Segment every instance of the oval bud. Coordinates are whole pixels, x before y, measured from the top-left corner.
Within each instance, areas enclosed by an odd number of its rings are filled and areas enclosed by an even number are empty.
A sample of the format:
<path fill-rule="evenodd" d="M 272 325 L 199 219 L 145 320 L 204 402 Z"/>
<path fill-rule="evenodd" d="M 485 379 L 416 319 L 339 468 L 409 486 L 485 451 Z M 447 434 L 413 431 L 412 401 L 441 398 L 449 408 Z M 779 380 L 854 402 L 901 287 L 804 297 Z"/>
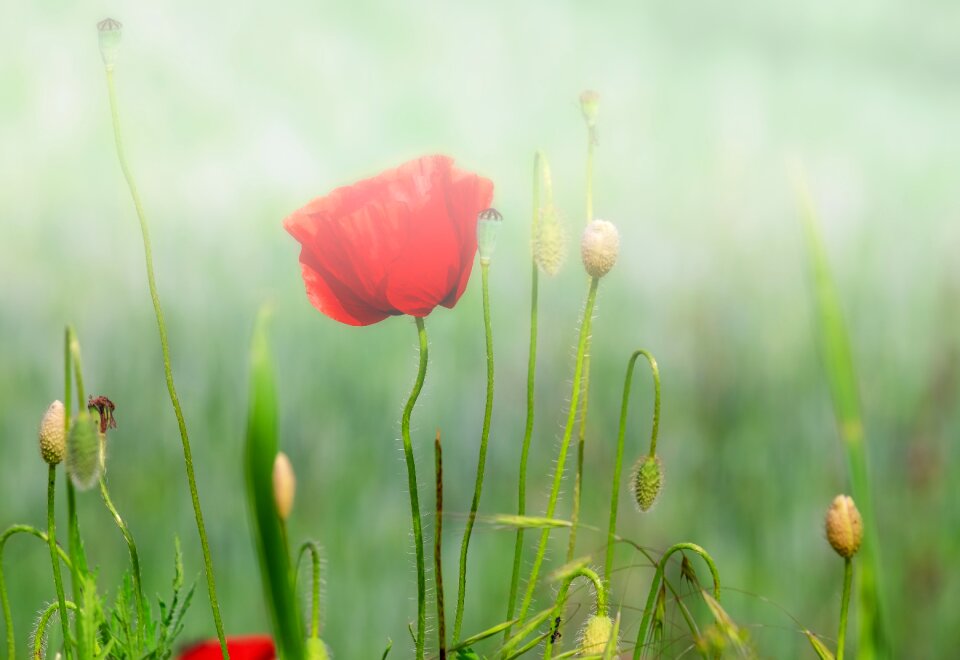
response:
<path fill-rule="evenodd" d="M 594 656 L 604 654 L 611 637 L 613 629 L 613 622 L 608 616 L 595 614 L 589 617 L 581 633 L 579 653 L 582 656 Z M 619 654 L 619 640 L 615 640 L 614 654 Z"/>
<path fill-rule="evenodd" d="M 844 495 L 838 495 L 831 504 L 826 515 L 825 527 L 827 539 L 835 551 L 842 557 L 848 559 L 854 556 L 860 547 L 863 536 L 863 524 L 861 516 L 851 497 Z"/>
<path fill-rule="evenodd" d="M 103 465 L 103 444 L 101 436 L 98 431 L 98 424 L 88 411 L 83 411 L 78 414 L 71 427 L 67 441 L 66 462 L 66 468 L 76 488 L 80 490 L 86 490 L 92 487 L 99 479 Z"/>
<path fill-rule="evenodd" d="M 283 521 L 287 520 L 293 508 L 296 486 L 296 480 L 292 465 L 287 455 L 283 452 L 278 452 L 273 468 L 273 483 L 274 497 L 278 515 Z"/>
<path fill-rule="evenodd" d="M 635 466 L 633 482 L 635 496 L 637 504 L 641 512 L 646 512 L 652 507 L 657 498 L 662 487 L 662 464 L 657 456 L 647 456 L 640 459 Z"/>
<path fill-rule="evenodd" d="M 306 640 L 305 651 L 306 660 L 329 660 L 330 656 L 329 651 L 325 643 L 320 639 L 316 637 L 311 637 Z"/>
<path fill-rule="evenodd" d="M 619 250 L 619 232 L 612 223 L 602 220 L 593 220 L 586 226 L 581 239 L 581 254 L 584 267 L 589 275 L 597 278 L 602 277 L 610 271 L 616 262 Z"/>
<path fill-rule="evenodd" d="M 44 461 L 50 465 L 57 465 L 64 459 L 66 451 L 65 414 L 64 406 L 61 401 L 56 400 L 50 404 L 41 421 L 39 431 L 39 438 L 40 452 Z"/>

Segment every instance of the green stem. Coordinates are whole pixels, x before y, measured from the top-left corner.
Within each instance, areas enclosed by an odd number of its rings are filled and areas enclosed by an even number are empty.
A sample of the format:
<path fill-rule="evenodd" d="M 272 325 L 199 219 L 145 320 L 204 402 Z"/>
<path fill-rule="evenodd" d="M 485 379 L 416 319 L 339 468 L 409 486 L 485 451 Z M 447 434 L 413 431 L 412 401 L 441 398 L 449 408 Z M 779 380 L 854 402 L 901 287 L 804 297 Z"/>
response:
<path fill-rule="evenodd" d="M 469 544 L 477 513 L 482 489 L 493 405 L 494 385 L 494 362 L 489 289 L 489 260 L 481 259 L 483 315 L 485 331 L 487 381 L 485 405 L 474 493 L 461 545 L 459 568 L 459 586 L 453 637 L 455 642 L 459 640 L 463 617 L 466 589 L 467 556 Z"/>
<path fill-rule="evenodd" d="M 312 566 L 312 596 L 311 619 L 311 638 L 318 638 L 320 633 L 321 568 L 320 549 L 316 542 L 306 541 L 301 546 L 297 561 L 298 569 L 304 555 L 308 550 L 311 554 Z"/>
<path fill-rule="evenodd" d="M 51 603 L 43 612 L 38 622 L 34 636 L 34 651 L 33 656 L 35 660 L 42 660 L 44 653 L 44 640 L 46 632 L 46 627 L 52 614 L 57 611 L 62 612 L 67 609 L 78 610 L 74 602 L 64 601 L 62 605 L 61 602 Z M 66 621 L 67 616 L 60 616 L 61 621 Z M 67 648 L 65 643 L 65 649 Z"/>
<path fill-rule="evenodd" d="M 174 383 L 169 353 L 166 328 L 155 279 L 150 236 L 144 210 L 125 155 L 121 136 L 119 115 L 112 68 L 106 68 L 106 75 L 113 130 L 118 160 L 132 198 L 139 221 L 143 242 L 146 270 L 150 294 L 157 322 L 168 392 L 176 416 L 181 439 L 187 478 L 203 556 L 208 594 L 215 626 L 223 657 L 229 658 L 217 597 L 211 556 L 198 494 L 190 443 L 185 422 Z"/>
<path fill-rule="evenodd" d="M 48 529 L 47 534 L 54 580 L 57 597 L 57 602 L 62 612 L 66 610 L 66 602 L 59 560 L 57 552 L 58 548 L 56 540 L 55 519 L 56 465 L 50 465 L 48 471 L 48 483 L 47 498 L 48 502 L 47 513 L 47 519 Z M 61 621 L 64 643 L 64 656 L 68 660 L 71 656 L 69 644 L 69 622 L 66 617 L 61 617 Z"/>
<path fill-rule="evenodd" d="M 527 406 L 525 428 L 520 460 L 518 486 L 518 515 L 523 516 L 526 510 L 526 495 L 527 465 L 534 424 L 535 402 L 535 382 L 538 324 L 538 279 L 539 271 L 535 260 L 531 258 L 531 286 L 530 333 L 527 378 Z M 507 621 L 513 618 L 518 588 L 523 546 L 524 528 L 519 526 L 516 533 L 513 564 L 506 616 Z M 533 216 L 531 228 L 532 239 L 536 239 L 540 207 L 539 193 L 540 167 L 542 156 L 541 152 L 537 151 L 534 158 L 533 179 Z M 512 626 L 505 630 L 504 641 L 509 640 Z"/>
<path fill-rule="evenodd" d="M 143 644 L 147 621 L 146 609 L 142 586 L 141 571 L 138 552 L 132 534 L 113 503 L 108 491 L 105 479 L 102 475 L 99 482 L 102 499 L 107 508 L 121 532 L 127 545 L 131 562 L 132 578 L 135 594 L 138 620 L 137 625 L 137 645 Z"/>
<path fill-rule="evenodd" d="M 660 414 L 661 394 L 661 389 L 658 365 L 652 354 L 642 348 L 632 354 L 628 362 L 623 390 L 612 491 L 604 573 L 605 578 L 609 585 L 612 568 L 620 483 L 623 459 L 625 434 L 629 403 L 629 399 L 635 363 L 641 355 L 645 357 L 650 365 L 654 383 L 654 406 L 652 430 L 650 445 L 650 457 L 655 456 Z"/>
<path fill-rule="evenodd" d="M 78 521 L 75 489 L 71 479 L 65 479 L 68 511 L 68 543 L 71 560 L 71 583 L 74 601 L 81 602 L 84 580 L 87 573 L 87 564 Z M 73 329 L 69 324 L 65 329 L 64 338 L 64 365 L 65 437 L 69 438 L 72 402 L 72 381 L 76 378 L 78 393 L 78 407 L 81 411 L 86 402 L 84 398 L 82 371 L 79 367 L 80 362 L 80 348 Z M 76 639 L 83 639 L 83 616 L 75 618 Z M 74 370 L 74 361 L 76 361 L 78 368 Z"/>
<path fill-rule="evenodd" d="M 599 281 L 599 278 L 592 278 L 582 319 L 568 416 L 555 470 L 553 483 L 545 516 L 552 519 L 555 511 L 564 469 L 566 456 L 569 446 L 576 417 L 584 355 L 589 334 Z M 518 619 L 520 624 L 524 621 L 536 587 L 537 579 L 546 551 L 550 528 L 546 527 L 542 530 L 535 559 L 522 602 Z"/>
<path fill-rule="evenodd" d="M 445 612 L 444 607 L 444 592 L 442 574 L 442 530 L 443 508 L 443 475 L 441 435 L 438 429 L 435 439 L 435 502 L 434 561 L 436 600 L 438 628 L 438 654 L 440 660 L 445 660 L 447 652 L 446 645 Z"/>
<path fill-rule="evenodd" d="M 585 577 L 592 581 L 596 592 L 596 608 L 598 616 L 606 616 L 607 612 L 606 592 L 602 581 L 594 571 L 586 567 L 580 567 L 565 577 L 558 592 L 552 619 L 557 626 L 562 616 L 569 588 L 574 579 L 578 577 Z M 544 660 L 550 660 L 556 643 L 552 635 L 547 638 L 544 656 Z"/>
<path fill-rule="evenodd" d="M 670 547 L 663 555 L 658 563 L 643 612 L 642 618 L 634 650 L 633 660 L 639 660 L 645 643 L 656 599 L 667 562 L 673 553 L 684 550 L 689 550 L 701 556 L 710 569 L 713 581 L 714 598 L 719 602 L 720 598 L 720 580 L 717 568 L 711 556 L 699 545 L 692 543 L 679 543 Z"/>
<path fill-rule="evenodd" d="M 408 486 L 411 509 L 411 520 L 415 543 L 417 574 L 418 622 L 416 641 L 416 659 L 421 660 L 424 656 L 425 632 L 426 624 L 424 551 L 415 463 L 410 434 L 410 420 L 412 412 L 423 386 L 428 360 L 428 342 L 423 318 L 415 317 L 419 341 L 419 363 L 416 381 L 403 411 L 401 422 L 401 432 L 408 476 Z"/>
<path fill-rule="evenodd" d="M 842 595 L 836 660 L 843 660 L 844 656 L 845 641 L 851 588 L 852 580 L 852 558 L 845 558 L 843 591 Z"/>
<path fill-rule="evenodd" d="M 571 523 L 566 560 L 568 562 L 572 561 L 574 557 L 579 523 L 579 517 L 581 505 L 583 472 L 585 449 L 585 437 L 587 418 L 589 394 L 590 354 L 590 340 L 588 336 L 583 366 L 582 393 L 582 403 L 579 417 L 576 466 L 573 493 L 573 501 L 570 521 Z"/>

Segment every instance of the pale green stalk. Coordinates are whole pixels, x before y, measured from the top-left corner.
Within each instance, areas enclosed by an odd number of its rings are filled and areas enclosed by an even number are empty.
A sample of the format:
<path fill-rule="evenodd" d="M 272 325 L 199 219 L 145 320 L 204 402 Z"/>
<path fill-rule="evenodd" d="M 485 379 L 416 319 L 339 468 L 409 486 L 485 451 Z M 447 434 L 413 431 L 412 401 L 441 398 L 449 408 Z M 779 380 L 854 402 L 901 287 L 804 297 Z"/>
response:
<path fill-rule="evenodd" d="M 843 660 L 844 656 L 845 642 L 851 586 L 852 580 L 852 558 L 845 558 L 844 575 L 838 636 L 836 660 Z"/>
<path fill-rule="evenodd" d="M 137 641 L 138 645 L 143 643 L 147 621 L 145 599 L 143 594 L 140 562 L 137 548 L 131 532 L 117 510 L 108 492 L 105 477 L 101 476 L 99 485 L 102 498 L 104 503 L 122 534 L 127 545 L 130 557 L 132 578 L 138 618 L 137 627 Z"/>
<path fill-rule="evenodd" d="M 144 209 L 125 155 L 120 129 L 120 121 L 112 67 L 106 67 L 106 77 L 114 137 L 118 160 L 132 198 L 139 221 L 142 236 L 148 285 L 157 323 L 167 388 L 177 421 L 181 440 L 188 483 L 203 556 L 208 594 L 215 626 L 223 657 L 229 659 L 216 591 L 212 559 L 207 538 L 198 492 L 190 443 L 184 418 L 174 383 L 168 345 L 166 328 L 155 279 L 150 236 Z"/>
<path fill-rule="evenodd" d="M 68 513 L 68 544 L 72 562 L 71 578 L 74 602 L 83 602 L 84 581 L 88 572 L 84 549 L 80 532 L 76 504 L 76 491 L 71 479 L 64 479 L 66 485 Z M 86 403 L 80 359 L 80 347 L 72 326 L 66 326 L 64 338 L 65 421 L 65 435 L 69 439 L 72 401 L 72 381 L 76 381 L 78 400 L 78 409 L 82 411 Z M 75 617 L 76 639 L 85 639 L 83 617 Z"/>
<path fill-rule="evenodd" d="M 58 558 L 55 525 L 55 507 L 56 465 L 51 464 L 48 469 L 47 514 L 48 529 L 47 534 L 58 604 L 62 613 L 66 611 L 66 602 L 59 560 Z M 68 659 L 72 656 L 69 645 L 69 622 L 67 616 L 60 617 L 64 643 L 64 658 Z"/>

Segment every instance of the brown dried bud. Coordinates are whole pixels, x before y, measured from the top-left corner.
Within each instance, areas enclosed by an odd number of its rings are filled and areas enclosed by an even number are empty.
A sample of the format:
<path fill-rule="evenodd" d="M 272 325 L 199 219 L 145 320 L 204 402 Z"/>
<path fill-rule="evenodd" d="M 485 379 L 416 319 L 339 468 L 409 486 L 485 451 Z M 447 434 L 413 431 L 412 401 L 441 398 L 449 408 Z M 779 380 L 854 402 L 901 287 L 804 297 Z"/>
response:
<path fill-rule="evenodd" d="M 825 526 L 827 539 L 835 551 L 841 556 L 847 559 L 852 558 L 858 550 L 861 544 L 863 536 L 863 524 L 861 516 L 851 497 L 844 495 L 838 495 L 831 504 L 826 516 Z"/>

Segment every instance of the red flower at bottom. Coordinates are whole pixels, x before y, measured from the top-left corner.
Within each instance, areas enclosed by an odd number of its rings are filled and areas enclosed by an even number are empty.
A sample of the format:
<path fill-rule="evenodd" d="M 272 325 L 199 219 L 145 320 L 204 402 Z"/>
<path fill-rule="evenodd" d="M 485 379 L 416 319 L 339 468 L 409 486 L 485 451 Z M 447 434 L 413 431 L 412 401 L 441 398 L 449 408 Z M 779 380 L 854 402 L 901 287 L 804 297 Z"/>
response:
<path fill-rule="evenodd" d="M 274 660 L 276 656 L 274 644 L 270 637 L 261 635 L 231 637 L 226 641 L 231 660 Z M 198 643 L 188 648 L 180 654 L 179 660 L 220 660 L 222 656 L 220 645 L 217 640 Z"/>

